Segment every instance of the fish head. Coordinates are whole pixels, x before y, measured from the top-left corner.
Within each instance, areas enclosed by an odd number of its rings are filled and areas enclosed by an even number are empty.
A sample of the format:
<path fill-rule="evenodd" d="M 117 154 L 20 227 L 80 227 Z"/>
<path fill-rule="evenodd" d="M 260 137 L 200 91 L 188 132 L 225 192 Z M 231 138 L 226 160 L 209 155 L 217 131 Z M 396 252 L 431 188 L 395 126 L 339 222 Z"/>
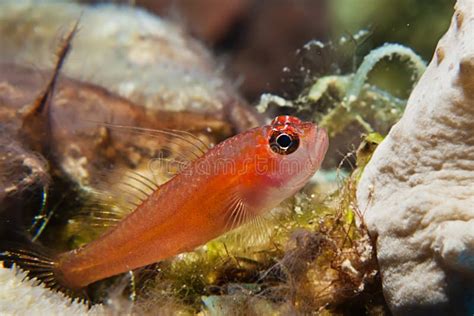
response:
<path fill-rule="evenodd" d="M 301 189 L 320 167 L 328 147 L 328 136 L 326 130 L 311 122 L 303 122 L 296 117 L 288 116 L 278 116 L 271 123 L 256 130 L 258 134 L 254 155 L 256 160 L 253 171 L 247 177 L 254 186 L 248 193 L 249 200 L 258 203 L 260 207 L 266 208 L 275 206 Z"/>

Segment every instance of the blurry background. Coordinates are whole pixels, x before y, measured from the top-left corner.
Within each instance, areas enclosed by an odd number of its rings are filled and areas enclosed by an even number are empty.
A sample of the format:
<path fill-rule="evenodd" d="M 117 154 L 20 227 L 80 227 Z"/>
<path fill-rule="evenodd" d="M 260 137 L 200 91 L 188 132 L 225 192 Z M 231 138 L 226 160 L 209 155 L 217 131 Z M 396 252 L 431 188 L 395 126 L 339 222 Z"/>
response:
<path fill-rule="evenodd" d="M 171 18 L 187 25 L 192 34 L 206 43 L 222 60 L 232 78 L 239 84 L 241 91 L 250 103 L 256 101 L 261 93 L 268 92 L 284 94 L 285 87 L 283 67 L 292 68 L 297 62 L 296 51 L 309 41 L 315 39 L 323 41 L 336 40 L 344 35 L 351 35 L 362 29 L 369 29 L 371 34 L 359 52 L 363 57 L 368 50 L 379 46 L 386 42 L 394 42 L 404 44 L 412 48 L 426 60 L 429 61 L 439 38 L 446 31 L 453 10 L 454 0 L 437 0 L 427 1 L 405 0 L 290 0 L 223 0 L 123 0 L 113 2 L 120 3 L 135 4 L 157 14 Z M 82 1 L 96 4 L 102 1 Z M 355 50 L 347 55 L 358 55 Z"/>

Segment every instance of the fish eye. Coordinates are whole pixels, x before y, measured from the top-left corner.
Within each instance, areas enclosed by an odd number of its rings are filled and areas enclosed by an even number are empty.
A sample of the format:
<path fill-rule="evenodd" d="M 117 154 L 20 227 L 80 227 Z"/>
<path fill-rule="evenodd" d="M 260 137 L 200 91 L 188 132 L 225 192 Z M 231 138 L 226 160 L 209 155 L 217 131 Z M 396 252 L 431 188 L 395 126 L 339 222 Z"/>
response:
<path fill-rule="evenodd" d="M 299 138 L 296 134 L 292 134 L 283 132 L 276 131 L 272 133 L 269 141 L 270 147 L 273 151 L 279 154 L 286 155 L 293 153 L 298 148 L 299 144 Z"/>
<path fill-rule="evenodd" d="M 285 134 L 281 133 L 283 134 L 278 135 L 276 139 L 276 143 L 281 147 L 283 148 L 287 148 L 291 145 L 292 141 L 292 139 L 289 135 Z"/>

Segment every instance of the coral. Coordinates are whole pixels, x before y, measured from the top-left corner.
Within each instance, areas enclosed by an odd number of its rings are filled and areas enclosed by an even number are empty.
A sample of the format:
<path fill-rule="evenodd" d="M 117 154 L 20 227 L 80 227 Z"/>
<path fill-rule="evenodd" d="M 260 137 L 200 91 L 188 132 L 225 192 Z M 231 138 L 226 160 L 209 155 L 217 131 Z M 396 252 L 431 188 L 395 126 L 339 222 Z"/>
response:
<path fill-rule="evenodd" d="M 474 43 L 471 38 L 474 28 L 474 3 L 469 0 L 458 0 L 450 28 L 439 42 L 433 59 L 412 93 L 403 117 L 393 128 L 375 152 L 363 174 L 357 192 L 358 203 L 371 234 L 377 241 L 377 255 L 382 275 L 385 296 L 394 314 L 398 315 L 431 314 L 472 314 L 474 310 L 472 302 L 474 270 L 472 263 L 474 258 L 474 96 Z"/>

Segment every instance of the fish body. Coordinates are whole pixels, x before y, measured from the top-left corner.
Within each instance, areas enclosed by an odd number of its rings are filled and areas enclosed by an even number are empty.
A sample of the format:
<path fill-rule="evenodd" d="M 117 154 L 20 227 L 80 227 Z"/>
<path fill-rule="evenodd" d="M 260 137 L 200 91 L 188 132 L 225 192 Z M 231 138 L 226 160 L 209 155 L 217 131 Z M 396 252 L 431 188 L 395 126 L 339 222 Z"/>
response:
<path fill-rule="evenodd" d="M 61 284 L 69 288 L 78 289 L 96 281 L 162 260 L 193 249 L 267 212 L 298 191 L 318 169 L 327 150 L 328 138 L 325 130 L 318 128 L 315 124 L 301 121 L 295 117 L 283 116 L 275 119 L 271 124 L 246 131 L 222 142 L 188 165 L 178 174 L 161 186 L 150 195 L 115 227 L 111 229 L 98 239 L 78 249 L 60 254 L 54 261 L 54 273 Z"/>

